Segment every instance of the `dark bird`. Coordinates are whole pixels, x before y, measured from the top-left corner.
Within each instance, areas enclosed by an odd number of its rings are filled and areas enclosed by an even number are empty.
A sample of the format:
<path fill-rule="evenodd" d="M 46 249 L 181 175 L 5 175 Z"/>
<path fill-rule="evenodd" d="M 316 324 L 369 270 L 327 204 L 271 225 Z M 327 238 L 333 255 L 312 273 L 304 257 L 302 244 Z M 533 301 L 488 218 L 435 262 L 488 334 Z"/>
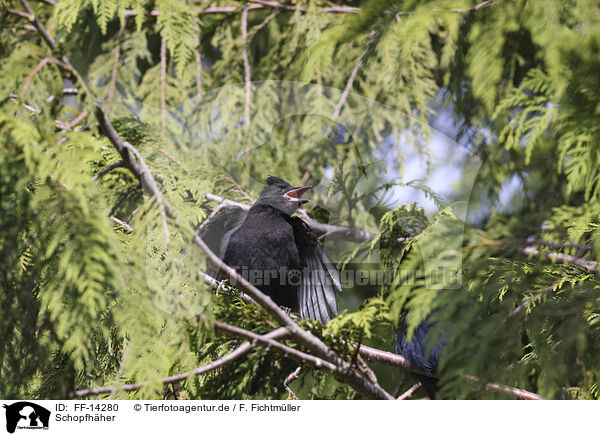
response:
<path fill-rule="evenodd" d="M 402 355 L 407 361 L 412 368 L 422 371 L 424 374 L 411 373 L 411 375 L 417 382 L 421 382 L 423 388 L 431 399 L 435 399 L 438 389 L 438 379 L 430 376 L 437 373 L 440 359 L 440 353 L 446 345 L 444 335 L 440 334 L 433 343 L 427 343 L 427 336 L 433 325 L 432 321 L 428 318 L 419 324 L 415 330 L 410 341 L 408 341 L 407 332 L 407 322 L 405 318 L 402 322 L 398 332 L 395 350 L 397 354 Z"/>
<path fill-rule="evenodd" d="M 247 212 L 236 206 L 224 208 L 201 229 L 200 236 L 221 259 L 272 299 L 277 304 L 299 313 L 301 317 L 319 320 L 325 323 L 338 314 L 336 291 L 342 292 L 338 271 L 314 232 L 302 219 L 292 216 L 299 206 L 309 201 L 300 197 L 310 186 L 295 188 L 282 179 L 270 176 L 255 203 Z"/>

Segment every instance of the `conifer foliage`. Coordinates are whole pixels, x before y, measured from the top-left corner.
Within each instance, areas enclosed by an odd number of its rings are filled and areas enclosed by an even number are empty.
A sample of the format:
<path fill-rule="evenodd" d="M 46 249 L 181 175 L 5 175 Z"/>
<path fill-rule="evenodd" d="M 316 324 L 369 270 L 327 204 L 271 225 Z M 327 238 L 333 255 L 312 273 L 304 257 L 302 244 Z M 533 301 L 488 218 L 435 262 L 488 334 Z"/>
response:
<path fill-rule="evenodd" d="M 393 353 L 398 325 L 406 315 L 409 335 L 426 317 L 434 323 L 430 338 L 443 334 L 447 343 L 439 366 L 440 398 L 509 398 L 598 399 L 600 391 L 600 10 L 594 1 L 522 0 L 340 1 L 312 0 L 248 1 L 0 0 L 0 397 L 11 398 L 337 398 L 394 398 L 414 385 L 401 373 L 412 370 L 404 358 Z M 393 278 L 374 285 L 345 287 L 341 304 L 346 310 L 325 326 L 265 304 L 251 287 L 211 281 L 204 271 L 215 264 L 196 235 L 200 226 L 220 208 L 233 203 L 248 208 L 271 173 L 297 184 L 326 180 L 303 217 L 321 235 L 343 271 L 384 270 Z M 388 175 L 403 169 L 403 156 L 383 157 L 389 138 L 413 138 L 431 161 L 430 142 L 441 114 L 453 121 L 445 133 L 481 161 L 473 185 L 457 182 L 456 192 L 470 200 L 467 215 L 459 216 L 451 201 L 420 180 L 406 181 Z M 389 197 L 398 187 L 419 191 L 436 205 L 437 213 L 427 213 L 415 204 L 394 204 Z M 440 287 L 437 272 L 454 271 Z M 419 389 L 410 398 L 426 395 Z"/>

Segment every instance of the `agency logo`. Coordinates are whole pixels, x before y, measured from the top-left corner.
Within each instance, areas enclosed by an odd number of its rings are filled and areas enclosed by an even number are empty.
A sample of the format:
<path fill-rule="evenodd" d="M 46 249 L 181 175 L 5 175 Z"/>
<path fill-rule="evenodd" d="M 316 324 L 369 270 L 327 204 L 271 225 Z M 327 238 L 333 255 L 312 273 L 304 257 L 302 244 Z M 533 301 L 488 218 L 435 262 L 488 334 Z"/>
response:
<path fill-rule="evenodd" d="M 31 402 L 22 401 L 7 405 L 2 405 L 6 410 L 6 428 L 9 433 L 14 433 L 16 429 L 48 429 L 50 416 L 51 412 L 43 407 Z"/>

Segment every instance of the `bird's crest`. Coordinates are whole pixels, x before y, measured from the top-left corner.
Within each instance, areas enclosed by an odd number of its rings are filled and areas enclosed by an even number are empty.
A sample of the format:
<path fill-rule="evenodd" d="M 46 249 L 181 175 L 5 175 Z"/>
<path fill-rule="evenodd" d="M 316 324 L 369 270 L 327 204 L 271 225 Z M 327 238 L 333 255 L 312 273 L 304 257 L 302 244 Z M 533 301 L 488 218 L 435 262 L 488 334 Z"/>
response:
<path fill-rule="evenodd" d="M 275 186 L 286 189 L 291 187 L 291 185 L 287 182 L 280 178 L 273 176 L 269 176 L 266 181 L 266 184 L 271 186 Z"/>

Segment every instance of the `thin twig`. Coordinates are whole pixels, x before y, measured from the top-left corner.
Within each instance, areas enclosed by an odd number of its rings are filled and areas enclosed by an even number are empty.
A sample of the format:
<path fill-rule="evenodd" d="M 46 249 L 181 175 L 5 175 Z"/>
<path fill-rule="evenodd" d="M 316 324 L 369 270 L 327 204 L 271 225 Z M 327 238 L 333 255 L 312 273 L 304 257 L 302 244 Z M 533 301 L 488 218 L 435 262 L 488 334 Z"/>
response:
<path fill-rule="evenodd" d="M 116 41 L 114 62 L 109 89 L 109 93 L 107 98 L 106 107 L 107 115 L 109 115 L 111 110 L 111 106 L 114 95 L 116 91 L 116 86 L 118 71 L 119 64 L 120 60 L 121 42 L 121 37 L 124 31 L 126 24 L 127 17 L 124 17 L 124 23 L 120 28 L 116 36 Z"/>
<path fill-rule="evenodd" d="M 405 392 L 396 399 L 399 400 L 404 400 L 410 398 L 414 392 L 420 388 L 422 384 L 420 383 L 422 382 L 419 382 L 415 384 Z"/>
<path fill-rule="evenodd" d="M 251 340 L 256 343 L 268 347 L 272 350 L 284 354 L 284 356 L 294 359 L 304 364 L 307 364 L 316 368 L 324 369 L 333 374 L 342 374 L 344 369 L 328 361 L 316 356 L 301 351 L 283 344 L 273 339 L 264 337 L 245 329 L 219 321 L 214 321 L 215 330 L 235 336 Z M 203 319 L 205 315 L 199 315 L 199 319 Z"/>
<path fill-rule="evenodd" d="M 142 185 L 143 188 L 156 199 L 159 209 L 163 225 L 163 229 L 166 241 L 170 241 L 170 235 L 167 223 L 167 216 L 172 216 L 168 203 L 164 198 L 145 161 L 137 149 L 127 142 L 122 140 L 115 129 L 110 122 L 99 104 L 95 102 L 96 112 L 96 117 L 104 133 L 109 139 L 121 156 L 126 168 L 129 169 Z"/>
<path fill-rule="evenodd" d="M 167 43 L 166 30 L 161 39 L 160 56 L 161 67 L 160 92 L 161 121 L 161 132 L 164 134 L 166 127 L 166 78 L 167 62 L 166 49 Z"/>
<path fill-rule="evenodd" d="M 63 125 L 61 130 L 60 133 L 63 134 L 71 130 L 80 123 L 89 115 L 89 110 L 85 109 L 76 117 L 70 122 L 66 124 Z"/>
<path fill-rule="evenodd" d="M 123 160 L 119 160 L 107 166 L 94 175 L 92 179 L 97 180 L 102 177 L 109 172 L 116 168 L 124 167 L 125 165 Z"/>
<path fill-rule="evenodd" d="M 345 87 L 343 91 L 332 115 L 332 119 L 336 121 L 339 116 L 342 108 L 346 101 L 350 91 L 353 87 L 354 81 L 361 66 L 364 58 L 368 52 L 370 45 L 373 43 L 376 32 L 373 29 L 370 33 L 364 50 L 359 57 L 349 77 Z"/>
<path fill-rule="evenodd" d="M 406 378 L 407 374 L 407 372 L 402 370 L 400 378 L 392 395 L 395 397 L 399 396 L 400 390 Z"/>
<path fill-rule="evenodd" d="M 264 7 L 276 8 L 285 10 L 290 11 L 300 10 L 301 12 L 305 12 L 308 10 L 305 8 L 292 5 L 283 4 L 276 1 L 260 0 L 246 0 L 250 3 L 254 3 L 260 5 Z M 333 6 L 319 9 L 320 12 L 347 13 L 355 13 L 360 11 L 360 8 L 353 7 L 347 6 Z"/>
<path fill-rule="evenodd" d="M 294 392 L 293 392 L 289 386 L 290 383 L 294 380 L 298 378 L 300 373 L 302 369 L 302 366 L 298 366 L 294 371 L 287 376 L 283 383 L 284 388 L 286 389 L 290 396 L 293 400 L 298 400 L 298 398 Z"/>
<path fill-rule="evenodd" d="M 552 262 L 564 264 L 562 263 L 577 265 L 583 267 L 592 272 L 598 272 L 598 263 L 594 261 L 588 260 L 574 256 L 550 251 L 542 252 L 531 246 L 520 249 L 520 251 L 524 254 L 530 257 L 548 260 Z"/>
<path fill-rule="evenodd" d="M 245 342 L 237 348 L 227 355 L 208 364 L 193 370 L 192 371 L 166 377 L 160 380 L 164 384 L 168 384 L 183 381 L 192 376 L 197 376 L 218 369 L 227 364 L 238 359 L 243 356 L 255 346 L 249 342 Z M 119 386 L 105 386 L 89 389 L 75 391 L 69 394 L 69 398 L 79 398 L 110 393 L 117 391 L 128 391 L 137 390 L 147 385 L 147 381 Z M 287 329 L 280 328 L 263 336 L 264 338 L 273 339 L 279 339 L 286 336 L 288 333 Z"/>
<path fill-rule="evenodd" d="M 28 76 L 22 89 L 18 96 L 21 101 L 25 96 L 27 91 L 33 80 L 34 76 L 40 72 L 43 67 L 49 63 L 55 64 L 65 69 L 70 70 L 69 65 L 56 59 L 46 57 L 46 58 L 42 59 L 38 64 L 31 72 Z"/>
<path fill-rule="evenodd" d="M 200 32 L 199 27 L 197 22 L 195 26 L 196 41 L 198 46 L 196 48 L 194 52 L 195 56 L 196 67 L 195 80 L 196 80 L 197 96 L 198 101 L 200 101 L 202 94 L 202 78 L 201 80 L 202 74 L 202 62 L 200 50 L 201 39 L 200 38 Z"/>
<path fill-rule="evenodd" d="M 134 230 L 132 226 L 125 222 L 113 216 L 110 216 L 110 219 L 117 224 L 123 227 L 130 233 Z"/>
<path fill-rule="evenodd" d="M 594 251 L 594 244 L 583 244 L 571 242 L 566 243 L 562 243 L 551 241 L 544 239 L 535 239 L 531 240 L 519 238 L 513 238 L 512 241 L 529 246 L 546 246 L 553 249 L 559 250 L 571 248 L 575 248 L 582 252 Z"/>
<path fill-rule="evenodd" d="M 263 20 L 260 24 L 253 27 L 251 29 L 249 32 L 250 38 L 251 38 L 263 28 L 267 25 L 275 18 L 281 13 L 281 10 L 276 10 Z"/>
<path fill-rule="evenodd" d="M 127 358 L 129 347 L 129 341 L 126 340 L 128 339 L 124 339 L 124 347 L 120 364 L 116 377 L 116 382 L 118 385 L 121 376 L 122 376 L 124 370 L 125 364 Z M 114 391 L 110 394 L 109 399 L 113 397 L 115 392 L 116 391 Z"/>
<path fill-rule="evenodd" d="M 131 193 L 140 188 L 141 188 L 141 185 L 137 185 L 130 187 L 126 192 L 121 195 L 115 204 L 112 208 L 109 214 L 109 215 L 113 215 L 122 203 Z"/>
<path fill-rule="evenodd" d="M 143 141 L 144 143 L 149 145 L 160 153 L 179 166 L 186 174 L 190 174 L 191 173 L 189 169 L 185 167 L 181 161 L 176 158 L 171 154 L 157 145 L 152 142 L 147 141 Z"/>
<path fill-rule="evenodd" d="M 248 56 L 247 45 L 248 44 L 247 37 L 248 32 L 247 31 L 248 8 L 246 8 L 242 11 L 241 22 L 242 44 L 242 55 L 244 68 L 245 82 L 245 98 L 244 121 L 246 129 L 250 126 L 250 122 L 251 87 L 251 73 L 249 60 Z"/>
<path fill-rule="evenodd" d="M 56 50 L 57 45 L 54 39 L 50 35 L 46 29 L 36 16 L 33 10 L 29 4 L 27 0 L 21 0 L 21 3 L 28 15 L 24 17 L 29 19 L 33 23 L 34 27 L 38 30 L 38 32 L 53 51 Z M 70 66 L 71 66 L 68 61 L 64 62 Z M 67 59 L 63 58 L 63 62 Z"/>

